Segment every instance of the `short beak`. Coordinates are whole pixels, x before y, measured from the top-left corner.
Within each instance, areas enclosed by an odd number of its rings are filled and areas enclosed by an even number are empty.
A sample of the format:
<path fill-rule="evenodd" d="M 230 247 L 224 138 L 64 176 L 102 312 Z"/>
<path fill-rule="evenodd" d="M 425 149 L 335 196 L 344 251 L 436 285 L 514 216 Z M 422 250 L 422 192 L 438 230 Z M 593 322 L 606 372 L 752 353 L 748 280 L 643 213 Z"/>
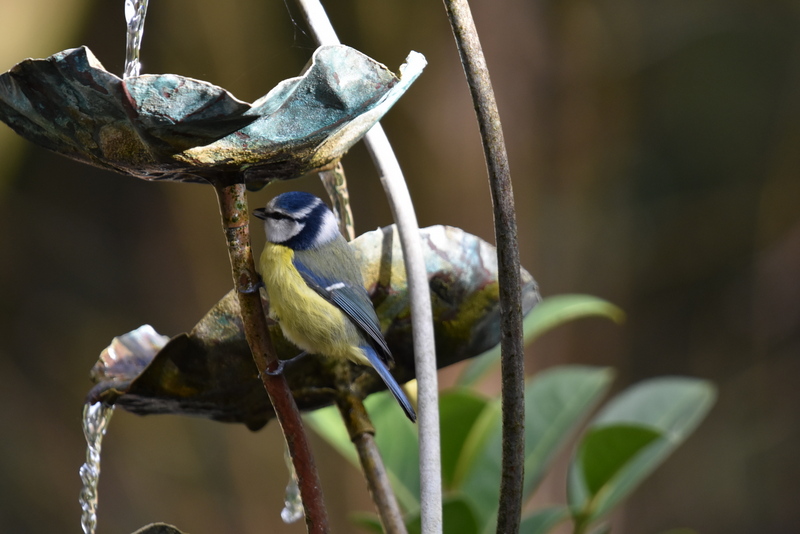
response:
<path fill-rule="evenodd" d="M 263 220 L 267 219 L 266 210 L 263 208 L 258 208 L 252 211 L 253 215 Z"/>

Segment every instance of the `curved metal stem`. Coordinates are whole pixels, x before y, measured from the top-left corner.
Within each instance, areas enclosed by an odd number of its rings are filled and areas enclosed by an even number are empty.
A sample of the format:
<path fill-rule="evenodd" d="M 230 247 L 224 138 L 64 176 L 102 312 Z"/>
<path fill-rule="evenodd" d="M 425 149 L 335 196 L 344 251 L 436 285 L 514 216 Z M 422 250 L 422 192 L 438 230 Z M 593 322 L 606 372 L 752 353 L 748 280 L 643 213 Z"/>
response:
<path fill-rule="evenodd" d="M 365 136 L 364 140 L 378 170 L 398 228 L 405 261 L 410 298 L 416 373 L 418 384 L 418 391 L 420 451 L 420 496 L 422 531 L 428 534 L 442 533 L 442 496 L 438 381 L 430 296 L 424 257 L 416 216 L 409 192 L 397 159 L 380 124 L 376 124 Z M 315 38 L 319 44 L 338 44 L 339 40 L 319 0 L 297 0 Z"/>
<path fill-rule="evenodd" d="M 397 160 L 382 127 L 378 124 L 370 130 L 365 138 L 367 147 L 380 174 L 398 228 L 407 273 L 410 301 L 419 412 L 418 422 L 420 467 L 420 511 L 422 531 L 427 534 L 442 533 L 442 489 L 438 379 L 431 306 L 430 291 L 419 229 L 411 198 Z"/>
<path fill-rule="evenodd" d="M 486 159 L 493 202 L 499 276 L 501 317 L 501 361 L 503 438 L 502 457 L 502 474 L 497 529 L 498 533 L 518 533 L 521 518 L 524 471 L 524 347 L 523 343 L 520 266 L 514 202 L 508 162 L 500 119 L 488 70 L 472 15 L 467 0 L 444 0 L 445 5 L 475 106 Z"/>

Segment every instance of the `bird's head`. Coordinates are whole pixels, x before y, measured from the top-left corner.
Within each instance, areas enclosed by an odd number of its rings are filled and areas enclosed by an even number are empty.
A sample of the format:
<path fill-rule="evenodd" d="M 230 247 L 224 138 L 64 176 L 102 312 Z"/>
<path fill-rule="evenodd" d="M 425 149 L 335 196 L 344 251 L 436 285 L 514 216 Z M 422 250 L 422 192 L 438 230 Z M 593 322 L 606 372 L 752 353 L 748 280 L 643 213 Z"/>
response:
<path fill-rule="evenodd" d="M 320 247 L 332 241 L 340 235 L 336 219 L 332 212 L 322 200 L 314 195 L 304 192 L 288 192 L 273 198 L 265 207 L 254 210 L 253 214 L 264 221 L 266 236 L 269 242 L 282 245 L 295 250 L 303 250 Z"/>

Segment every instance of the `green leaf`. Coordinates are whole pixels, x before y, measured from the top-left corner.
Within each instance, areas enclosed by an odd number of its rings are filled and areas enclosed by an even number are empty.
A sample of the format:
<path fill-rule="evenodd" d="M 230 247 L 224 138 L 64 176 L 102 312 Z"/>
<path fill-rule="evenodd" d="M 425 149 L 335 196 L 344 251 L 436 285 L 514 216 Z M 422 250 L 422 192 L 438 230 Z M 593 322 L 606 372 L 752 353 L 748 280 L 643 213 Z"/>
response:
<path fill-rule="evenodd" d="M 443 534 L 478 534 L 478 524 L 475 518 L 475 514 L 473 509 L 469 502 L 460 496 L 455 496 L 444 499 L 442 511 L 443 517 Z M 421 534 L 421 520 L 418 512 L 406 522 L 408 534 Z"/>
<path fill-rule="evenodd" d="M 595 495 L 621 470 L 630 459 L 654 441 L 661 437 L 660 433 L 648 427 L 629 425 L 611 425 L 593 428 L 583 438 L 578 454 L 586 486 L 590 494 Z"/>
<path fill-rule="evenodd" d="M 526 401 L 526 446 L 524 500 L 530 496 L 544 477 L 551 462 L 579 423 L 586 418 L 607 391 L 614 377 L 614 373 L 612 369 L 584 366 L 564 366 L 551 369 L 540 374 L 536 386 L 529 390 L 530 399 Z"/>
<path fill-rule="evenodd" d="M 519 531 L 520 534 L 545 534 L 549 532 L 556 526 L 569 517 L 569 508 L 562 506 L 539 509 L 538 510 L 526 516 L 522 520 Z"/>
<path fill-rule="evenodd" d="M 456 465 L 461 454 L 466 439 L 476 420 L 486 407 L 488 403 L 487 399 L 468 389 L 456 388 L 445 392 L 440 397 L 441 445 L 442 471 L 443 482 L 446 490 L 452 486 Z"/>
<path fill-rule="evenodd" d="M 601 518 L 632 492 L 694 429 L 708 412 L 715 398 L 715 388 L 710 382 L 692 378 L 666 377 L 645 381 L 624 391 L 609 402 L 594 419 L 578 448 L 570 469 L 568 485 L 569 502 L 577 522 L 587 525 Z"/>
<path fill-rule="evenodd" d="M 527 325 L 530 329 L 525 331 L 525 341 L 529 342 L 546 332 L 564 323 L 581 318 L 594 316 L 607 318 L 619 324 L 625 321 L 625 313 L 618 307 L 602 299 L 590 295 L 576 294 L 565 294 L 544 298 L 530 313 L 526 320 Z"/>
<path fill-rule="evenodd" d="M 525 496 L 530 495 L 545 473 L 552 459 L 576 425 L 586 416 L 606 390 L 612 378 L 612 373 L 609 369 L 580 366 L 565 366 L 547 370 L 530 379 L 526 388 L 526 425 Z M 461 491 L 473 505 L 483 533 L 494 524 L 498 504 L 501 469 L 501 410 L 500 399 L 495 399 L 487 405 L 476 421 L 465 441 L 462 453 L 457 464 L 453 480 L 453 488 Z"/>
<path fill-rule="evenodd" d="M 524 341 L 526 345 L 544 333 L 564 323 L 581 318 L 594 316 L 607 318 L 619 324 L 625 321 L 625 313 L 618 307 L 602 299 L 590 295 L 572 294 L 567 294 L 543 298 L 528 314 L 523 321 Z M 493 367 L 499 365 L 500 351 L 500 346 L 498 345 L 492 349 L 477 357 L 466 367 L 459 378 L 459 385 L 466 386 L 473 385 Z"/>

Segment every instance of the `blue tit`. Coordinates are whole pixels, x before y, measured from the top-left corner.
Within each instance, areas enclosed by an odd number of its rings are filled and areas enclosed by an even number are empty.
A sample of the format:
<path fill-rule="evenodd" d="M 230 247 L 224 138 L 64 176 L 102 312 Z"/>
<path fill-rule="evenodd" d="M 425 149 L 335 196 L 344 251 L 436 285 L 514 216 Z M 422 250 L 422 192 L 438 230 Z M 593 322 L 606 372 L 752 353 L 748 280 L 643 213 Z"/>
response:
<path fill-rule="evenodd" d="M 415 411 L 387 367 L 394 361 L 380 329 L 378 318 L 363 283 L 360 267 L 351 248 L 339 231 L 336 217 L 320 198 L 306 192 L 288 192 L 275 197 L 262 209 L 253 210 L 254 216 L 264 220 L 267 242 L 260 258 L 260 270 L 270 303 L 270 317 L 278 322 L 285 337 L 304 351 L 335 358 L 345 358 L 360 364 L 373 367 L 411 420 L 416 421 Z"/>

